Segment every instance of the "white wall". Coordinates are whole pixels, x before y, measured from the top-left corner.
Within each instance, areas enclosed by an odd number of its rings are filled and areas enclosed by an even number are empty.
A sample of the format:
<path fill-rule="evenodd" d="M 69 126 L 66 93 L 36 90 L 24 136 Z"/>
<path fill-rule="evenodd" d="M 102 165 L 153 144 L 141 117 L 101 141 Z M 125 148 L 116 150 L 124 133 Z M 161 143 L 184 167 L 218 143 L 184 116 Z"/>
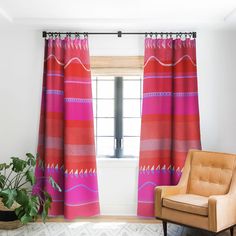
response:
<path fill-rule="evenodd" d="M 231 152 L 236 153 L 236 93 L 236 60 L 235 56 L 236 52 L 236 31 L 232 32 L 222 31 L 214 32 L 199 32 L 197 43 L 197 53 L 198 65 L 200 105 L 201 127 L 201 134 L 203 149 L 213 150 L 225 152 Z"/>
<path fill-rule="evenodd" d="M 42 78 L 44 42 L 39 31 L 23 30 L 24 31 L 14 30 L 2 32 L 0 39 L 0 162 L 7 161 L 10 156 L 15 155 L 22 155 L 27 152 L 31 152 L 35 153 L 36 150 L 40 102 Z M 235 143 L 236 137 L 236 105 L 234 104 L 236 100 L 236 80 L 235 76 L 236 68 L 236 62 L 235 58 L 236 50 L 236 32 L 210 31 L 199 31 L 197 41 L 198 73 L 202 144 L 204 149 L 228 152 L 236 152 L 236 147 Z M 103 159 L 98 161 L 98 172 L 100 193 L 101 213 L 108 215 L 135 215 L 137 203 L 137 174 L 138 160 L 119 160 Z M 143 37 L 127 36 L 120 38 L 113 36 L 98 36 L 94 37 L 90 37 L 90 55 L 143 55 Z"/>

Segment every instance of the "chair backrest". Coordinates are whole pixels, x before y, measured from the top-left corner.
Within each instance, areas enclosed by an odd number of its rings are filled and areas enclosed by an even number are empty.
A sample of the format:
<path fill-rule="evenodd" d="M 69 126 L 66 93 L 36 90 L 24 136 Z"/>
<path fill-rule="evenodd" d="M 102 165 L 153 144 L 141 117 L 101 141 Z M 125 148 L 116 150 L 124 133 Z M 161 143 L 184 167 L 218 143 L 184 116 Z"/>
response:
<path fill-rule="evenodd" d="M 211 152 L 202 151 L 198 151 L 192 150 L 190 156 L 191 160 L 190 165 L 190 171 L 188 183 L 188 188 L 187 193 L 194 194 L 208 197 L 211 195 L 222 195 L 228 193 L 230 186 L 233 173 L 235 170 L 235 165 L 236 155 L 230 154 Z"/>

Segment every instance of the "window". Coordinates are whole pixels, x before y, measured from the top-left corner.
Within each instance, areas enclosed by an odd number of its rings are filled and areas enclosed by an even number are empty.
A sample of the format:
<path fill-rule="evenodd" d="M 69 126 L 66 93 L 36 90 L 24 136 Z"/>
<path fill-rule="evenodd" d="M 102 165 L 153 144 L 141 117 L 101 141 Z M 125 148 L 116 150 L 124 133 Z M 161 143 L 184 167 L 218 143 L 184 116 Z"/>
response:
<path fill-rule="evenodd" d="M 141 119 L 141 110 L 142 80 L 141 76 L 93 76 L 92 79 L 93 101 L 94 121 L 97 156 L 121 157 L 133 157 L 139 155 L 140 131 Z"/>

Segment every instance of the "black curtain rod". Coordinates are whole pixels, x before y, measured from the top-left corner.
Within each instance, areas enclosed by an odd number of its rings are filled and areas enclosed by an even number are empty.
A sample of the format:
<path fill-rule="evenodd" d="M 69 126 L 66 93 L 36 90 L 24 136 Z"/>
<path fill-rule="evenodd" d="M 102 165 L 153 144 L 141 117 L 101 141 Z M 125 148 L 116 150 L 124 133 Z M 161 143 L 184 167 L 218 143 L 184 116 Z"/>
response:
<path fill-rule="evenodd" d="M 122 35 L 146 35 L 144 36 L 151 35 L 158 35 L 162 36 L 164 35 L 168 35 L 172 36 L 173 35 L 180 36 L 184 35 L 196 38 L 196 32 L 124 32 L 120 31 L 116 32 L 51 32 L 43 31 L 42 33 L 42 37 L 45 38 L 48 36 L 54 36 L 69 35 L 67 36 L 76 35 L 81 35 L 79 34 L 88 35 L 117 35 L 118 37 L 122 37 Z"/>

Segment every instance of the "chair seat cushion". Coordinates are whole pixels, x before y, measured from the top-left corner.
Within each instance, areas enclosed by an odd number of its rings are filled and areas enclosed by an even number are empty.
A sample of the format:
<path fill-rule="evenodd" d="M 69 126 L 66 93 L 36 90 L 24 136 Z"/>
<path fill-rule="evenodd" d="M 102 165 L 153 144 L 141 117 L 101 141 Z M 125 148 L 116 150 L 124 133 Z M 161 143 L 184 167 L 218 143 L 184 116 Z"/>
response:
<path fill-rule="evenodd" d="M 201 195 L 187 194 L 182 194 L 178 195 L 175 195 L 164 197 L 162 203 L 163 206 L 168 208 L 176 210 L 190 213 L 204 216 L 208 216 L 208 197 L 200 196 Z"/>

